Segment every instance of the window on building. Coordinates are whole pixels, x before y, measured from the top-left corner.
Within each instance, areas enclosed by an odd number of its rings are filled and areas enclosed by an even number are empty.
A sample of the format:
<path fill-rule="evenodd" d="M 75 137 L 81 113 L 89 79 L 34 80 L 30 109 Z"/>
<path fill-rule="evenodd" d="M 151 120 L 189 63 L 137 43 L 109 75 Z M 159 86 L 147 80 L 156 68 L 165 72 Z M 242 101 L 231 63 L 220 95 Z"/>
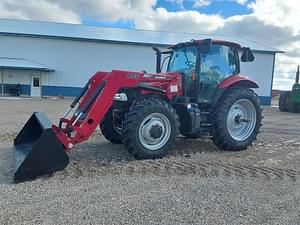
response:
<path fill-rule="evenodd" d="M 33 87 L 40 87 L 40 81 L 39 77 L 33 77 Z"/>

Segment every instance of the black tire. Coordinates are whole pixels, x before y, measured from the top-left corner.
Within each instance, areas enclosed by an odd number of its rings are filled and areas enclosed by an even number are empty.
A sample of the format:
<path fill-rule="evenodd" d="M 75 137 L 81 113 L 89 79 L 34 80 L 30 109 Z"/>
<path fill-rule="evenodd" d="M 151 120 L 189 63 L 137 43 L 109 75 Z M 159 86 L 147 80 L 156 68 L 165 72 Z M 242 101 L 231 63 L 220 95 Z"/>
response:
<path fill-rule="evenodd" d="M 177 114 L 174 108 L 168 103 L 162 100 L 156 99 L 143 99 L 135 104 L 126 115 L 124 120 L 122 132 L 123 142 L 127 150 L 131 153 L 133 153 L 134 157 L 138 159 L 151 159 L 160 158 L 166 155 L 168 151 L 172 148 L 178 135 L 179 121 Z M 171 130 L 165 132 L 170 132 L 162 146 L 156 149 L 149 149 L 144 145 L 140 136 L 140 128 L 143 122 L 147 117 L 153 113 L 157 113 L 165 118 L 169 123 Z"/>
<path fill-rule="evenodd" d="M 288 112 L 295 113 L 296 113 L 296 109 L 295 104 L 294 104 L 291 102 L 289 102 L 288 105 Z"/>
<path fill-rule="evenodd" d="M 279 110 L 282 112 L 289 112 L 290 110 L 290 94 L 292 94 L 288 91 L 285 91 L 280 93 L 279 102 Z"/>
<path fill-rule="evenodd" d="M 117 131 L 115 126 L 114 125 L 112 113 L 112 109 L 110 109 L 106 115 L 104 119 L 100 125 L 100 129 L 103 135 L 106 139 L 112 143 L 117 144 L 121 144 L 122 142 L 122 137 L 120 133 L 121 131 L 119 132 Z"/>
<path fill-rule="evenodd" d="M 288 111 L 292 113 L 299 113 L 300 111 L 300 105 L 295 103 L 289 102 Z"/>
<path fill-rule="evenodd" d="M 263 116 L 262 115 L 262 109 L 260 105 L 256 94 L 252 90 L 245 88 L 229 88 L 223 95 L 217 105 L 212 115 L 213 133 L 213 142 L 220 148 L 226 150 L 230 150 L 235 151 L 242 150 L 246 149 L 249 145 L 251 145 L 256 138 L 262 124 L 261 124 Z M 230 134 L 227 127 L 227 118 L 229 111 L 235 102 L 240 100 L 247 100 L 251 102 L 254 107 L 256 116 L 256 122 L 253 129 L 252 133 L 244 140 L 239 141 L 234 139 Z"/>
<path fill-rule="evenodd" d="M 295 104 L 295 107 L 296 113 L 300 113 L 300 103 L 296 103 L 298 104 Z"/>

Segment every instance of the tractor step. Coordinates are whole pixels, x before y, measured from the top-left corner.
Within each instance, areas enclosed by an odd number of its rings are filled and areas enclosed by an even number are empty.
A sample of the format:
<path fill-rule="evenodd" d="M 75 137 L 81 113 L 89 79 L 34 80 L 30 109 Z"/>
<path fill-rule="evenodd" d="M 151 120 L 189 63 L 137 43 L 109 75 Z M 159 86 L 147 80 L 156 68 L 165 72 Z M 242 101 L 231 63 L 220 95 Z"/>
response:
<path fill-rule="evenodd" d="M 208 115 L 212 112 L 208 111 L 201 111 L 200 114 L 203 115 Z"/>
<path fill-rule="evenodd" d="M 204 127 L 208 127 L 212 125 L 211 123 L 201 123 L 201 125 L 199 126 Z"/>
<path fill-rule="evenodd" d="M 201 120 L 200 125 L 202 136 L 209 136 L 209 133 L 210 135 L 212 129 L 211 118 L 211 112 L 209 111 L 201 111 Z"/>

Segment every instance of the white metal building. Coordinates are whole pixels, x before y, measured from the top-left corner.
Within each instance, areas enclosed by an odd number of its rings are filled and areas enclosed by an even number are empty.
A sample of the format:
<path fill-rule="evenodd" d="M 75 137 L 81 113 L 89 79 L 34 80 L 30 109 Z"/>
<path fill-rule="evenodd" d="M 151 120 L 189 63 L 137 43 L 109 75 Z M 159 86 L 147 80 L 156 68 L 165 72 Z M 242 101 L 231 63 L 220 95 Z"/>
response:
<path fill-rule="evenodd" d="M 114 69 L 155 72 L 155 55 L 152 49 L 153 45 L 163 47 L 168 45 L 193 39 L 211 38 L 229 40 L 251 48 L 255 54 L 255 61 L 251 63 L 242 63 L 241 68 L 242 73 L 249 76 L 257 82 L 260 87 L 257 91 L 263 104 L 270 104 L 274 69 L 275 55 L 281 51 L 264 45 L 234 37 L 210 36 L 176 32 L 164 32 L 97 27 L 80 25 L 32 21 L 0 19 L 0 90 L 2 95 L 9 94 L 15 85 L 19 84 L 22 95 L 37 96 L 54 96 L 58 95 L 69 96 L 75 96 L 90 77 L 98 70 L 107 71 Z"/>

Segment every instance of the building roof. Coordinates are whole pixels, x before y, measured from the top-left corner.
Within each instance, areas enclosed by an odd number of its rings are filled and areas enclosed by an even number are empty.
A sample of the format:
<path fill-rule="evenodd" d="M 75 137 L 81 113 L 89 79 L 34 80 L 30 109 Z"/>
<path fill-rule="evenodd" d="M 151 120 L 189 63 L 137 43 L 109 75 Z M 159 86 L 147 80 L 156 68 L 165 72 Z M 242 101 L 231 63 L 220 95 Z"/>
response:
<path fill-rule="evenodd" d="M 25 36 L 45 37 L 54 38 L 80 40 L 124 43 L 146 45 L 158 45 L 162 46 L 167 45 L 173 45 L 179 42 L 188 41 L 194 38 L 194 40 L 212 38 L 210 39 L 226 40 L 238 43 L 245 47 L 249 47 L 254 51 L 278 53 L 282 53 L 284 52 L 266 45 L 237 37 L 217 35 L 207 35 L 191 33 L 156 31 L 133 29 L 124 29 L 107 27 L 89 26 L 77 24 L 71 24 L 47 22 L 23 20 L 5 19 L 0 19 L 0 35 Z"/>
<path fill-rule="evenodd" d="M 35 70 L 40 71 L 51 72 L 55 71 L 55 70 L 48 67 L 39 63 L 31 61 L 31 60 L 24 59 L 18 58 L 8 58 L 0 57 L 0 68 L 7 69 L 11 69 L 30 70 Z"/>

